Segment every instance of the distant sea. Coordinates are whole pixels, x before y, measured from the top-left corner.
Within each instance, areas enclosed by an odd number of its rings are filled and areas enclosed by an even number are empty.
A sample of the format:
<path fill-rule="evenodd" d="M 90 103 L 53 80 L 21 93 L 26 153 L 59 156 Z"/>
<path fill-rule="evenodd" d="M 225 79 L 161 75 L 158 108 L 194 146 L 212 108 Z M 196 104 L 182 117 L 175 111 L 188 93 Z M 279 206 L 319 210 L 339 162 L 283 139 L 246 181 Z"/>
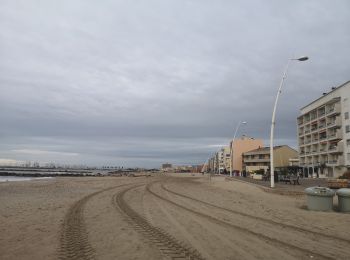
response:
<path fill-rule="evenodd" d="M 21 181 L 40 180 L 43 179 L 50 179 L 54 177 L 28 177 L 12 176 L 0 176 L 0 183 L 3 182 Z"/>

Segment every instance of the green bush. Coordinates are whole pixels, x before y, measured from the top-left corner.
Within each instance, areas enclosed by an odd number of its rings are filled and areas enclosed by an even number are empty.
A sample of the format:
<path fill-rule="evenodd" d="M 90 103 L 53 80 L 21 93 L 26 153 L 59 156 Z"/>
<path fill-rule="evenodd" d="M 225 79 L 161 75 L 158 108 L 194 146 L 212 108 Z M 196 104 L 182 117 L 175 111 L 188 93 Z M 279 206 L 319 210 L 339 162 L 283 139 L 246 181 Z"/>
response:
<path fill-rule="evenodd" d="M 256 174 L 263 175 L 265 173 L 264 169 L 260 169 L 253 172 Z"/>

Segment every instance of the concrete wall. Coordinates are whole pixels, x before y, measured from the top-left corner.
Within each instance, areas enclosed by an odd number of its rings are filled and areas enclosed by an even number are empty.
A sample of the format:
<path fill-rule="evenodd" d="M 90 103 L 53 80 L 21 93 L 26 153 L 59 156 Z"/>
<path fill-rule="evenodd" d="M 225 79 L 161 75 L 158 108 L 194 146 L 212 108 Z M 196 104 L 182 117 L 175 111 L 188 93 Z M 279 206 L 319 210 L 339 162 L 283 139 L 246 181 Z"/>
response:
<path fill-rule="evenodd" d="M 288 146 L 283 146 L 279 148 L 274 150 L 274 167 L 285 167 L 289 166 L 289 160 L 290 158 L 294 158 L 298 156 L 298 152 Z"/>

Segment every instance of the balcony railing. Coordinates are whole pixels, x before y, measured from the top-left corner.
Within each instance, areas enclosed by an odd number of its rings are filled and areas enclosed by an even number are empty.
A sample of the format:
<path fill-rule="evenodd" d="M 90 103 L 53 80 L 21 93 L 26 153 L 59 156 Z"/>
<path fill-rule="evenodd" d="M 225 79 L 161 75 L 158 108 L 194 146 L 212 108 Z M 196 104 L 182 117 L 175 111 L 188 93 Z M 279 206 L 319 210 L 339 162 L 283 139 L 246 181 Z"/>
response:
<path fill-rule="evenodd" d="M 327 110 L 327 114 L 336 113 L 340 113 L 340 105 L 339 103 L 335 103 L 337 104 L 333 104 L 335 105 L 331 107 Z"/>
<path fill-rule="evenodd" d="M 336 131 L 336 132 L 331 134 L 330 136 L 329 134 L 329 139 L 342 139 L 343 137 L 343 135 L 341 131 Z"/>
<path fill-rule="evenodd" d="M 343 156 L 340 156 L 336 159 L 330 159 L 329 158 L 328 163 L 326 162 L 329 167 L 330 166 L 335 166 L 342 165 L 344 164 L 344 160 Z"/>
<path fill-rule="evenodd" d="M 343 144 L 341 143 L 336 144 L 338 145 L 333 145 L 329 147 L 328 151 L 331 153 L 342 153 L 344 150 Z"/>
<path fill-rule="evenodd" d="M 270 162 L 270 159 L 269 158 L 259 159 L 260 158 L 257 158 L 253 159 L 243 159 L 244 162 Z"/>

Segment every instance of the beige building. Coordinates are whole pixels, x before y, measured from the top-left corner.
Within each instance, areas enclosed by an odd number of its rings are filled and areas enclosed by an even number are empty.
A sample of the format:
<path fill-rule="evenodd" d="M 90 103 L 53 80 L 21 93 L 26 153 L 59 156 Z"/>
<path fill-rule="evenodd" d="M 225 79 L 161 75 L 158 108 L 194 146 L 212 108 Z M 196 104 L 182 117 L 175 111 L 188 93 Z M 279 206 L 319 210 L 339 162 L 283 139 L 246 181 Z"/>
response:
<path fill-rule="evenodd" d="M 289 161 L 289 166 L 294 167 L 299 167 L 299 157 L 294 157 L 296 158 L 290 158 Z"/>
<path fill-rule="evenodd" d="M 311 177 L 337 177 L 343 174 L 346 170 L 350 168 L 350 120 L 349 116 L 350 110 L 350 80 L 338 87 L 333 87 L 330 92 L 326 93 L 321 97 L 301 109 L 301 115 L 297 118 L 298 130 L 299 157 L 300 165 L 303 169 L 304 175 Z"/>
<path fill-rule="evenodd" d="M 262 147 L 243 153 L 243 163 L 244 169 L 248 172 L 253 172 L 262 169 L 266 172 L 270 166 L 270 147 Z M 273 150 L 274 162 L 274 167 L 285 167 L 289 166 L 290 159 L 298 156 L 298 152 L 287 145 L 281 146 L 275 146 Z"/>
<path fill-rule="evenodd" d="M 263 140 L 261 139 L 256 139 L 251 137 L 243 136 L 230 142 L 230 146 L 232 147 L 232 149 L 231 166 L 233 162 L 233 171 L 237 171 L 241 172 L 242 170 L 242 154 L 244 153 L 260 147 L 263 147 Z"/>

